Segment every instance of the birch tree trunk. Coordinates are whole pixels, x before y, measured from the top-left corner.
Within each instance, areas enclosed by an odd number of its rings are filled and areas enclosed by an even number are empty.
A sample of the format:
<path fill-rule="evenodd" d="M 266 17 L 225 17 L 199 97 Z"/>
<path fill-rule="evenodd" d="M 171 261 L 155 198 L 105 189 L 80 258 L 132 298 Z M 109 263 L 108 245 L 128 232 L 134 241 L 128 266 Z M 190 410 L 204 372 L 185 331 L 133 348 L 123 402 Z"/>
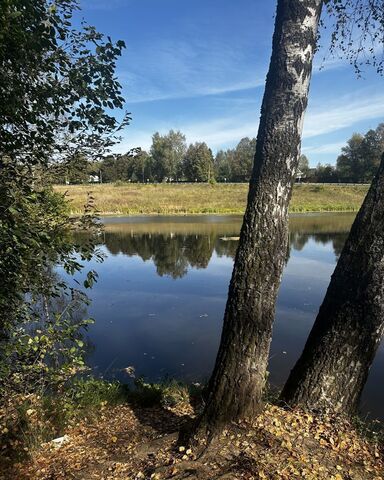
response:
<path fill-rule="evenodd" d="M 364 202 L 356 218 L 333 275 L 324 300 L 302 354 L 291 373 L 282 392 L 282 400 L 291 405 L 300 404 L 310 409 L 323 411 L 328 410 L 350 414 L 355 412 L 373 360 L 384 331 L 384 153 L 381 165 Z"/>
<path fill-rule="evenodd" d="M 308 92 L 322 4 L 322 0 L 278 0 L 272 54 L 262 106 L 253 170 L 247 204 L 227 300 L 221 342 L 213 373 L 209 385 L 209 392 L 205 409 L 197 424 L 195 432 L 213 433 L 226 423 L 253 416 L 260 410 L 268 360 L 277 293 L 281 278 L 287 247 L 288 233 L 288 207 L 300 153 L 303 118 L 307 105 Z"/>

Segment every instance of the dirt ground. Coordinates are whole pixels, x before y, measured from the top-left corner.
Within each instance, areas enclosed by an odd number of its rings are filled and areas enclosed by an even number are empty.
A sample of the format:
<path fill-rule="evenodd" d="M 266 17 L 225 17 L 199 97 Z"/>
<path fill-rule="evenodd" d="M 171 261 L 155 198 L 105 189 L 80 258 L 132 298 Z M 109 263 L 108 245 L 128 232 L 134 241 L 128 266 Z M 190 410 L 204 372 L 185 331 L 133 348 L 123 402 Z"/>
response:
<path fill-rule="evenodd" d="M 154 408 L 136 408 L 126 405 L 102 408 L 98 418 L 91 421 L 86 419 L 66 432 L 65 440 L 57 446 L 54 442 L 43 444 L 30 460 L 8 467 L 0 476 L 0 480 L 57 480 L 80 479 L 84 480 L 193 479 L 199 480 L 270 479 L 384 480 L 383 451 L 379 444 L 362 437 L 348 421 L 332 417 L 318 417 L 298 411 L 285 410 L 268 404 L 264 412 L 252 423 L 237 424 L 226 430 L 198 456 L 192 449 L 178 443 L 178 432 L 185 423 L 191 421 L 193 414 L 191 407 L 183 405 L 172 409 Z"/>

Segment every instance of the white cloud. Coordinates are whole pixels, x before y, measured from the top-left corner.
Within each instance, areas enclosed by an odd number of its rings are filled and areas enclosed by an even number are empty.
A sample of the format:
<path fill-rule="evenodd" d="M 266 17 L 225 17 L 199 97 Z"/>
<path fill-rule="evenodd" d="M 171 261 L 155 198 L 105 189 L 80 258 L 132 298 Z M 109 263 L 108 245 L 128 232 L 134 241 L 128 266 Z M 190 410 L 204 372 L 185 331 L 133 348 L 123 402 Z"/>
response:
<path fill-rule="evenodd" d="M 241 109 L 232 115 L 222 115 L 202 121 L 186 122 L 163 121 L 161 125 L 150 126 L 146 129 L 131 130 L 127 129 L 127 135 L 122 143 L 114 149 L 119 152 L 126 151 L 131 147 L 138 146 L 149 149 L 152 134 L 157 131 L 163 134 L 168 132 L 171 128 L 180 130 L 187 136 L 187 141 L 192 143 L 198 141 L 205 142 L 214 150 L 234 145 L 244 136 L 255 137 L 257 133 L 259 112 L 254 110 L 255 102 L 252 103 L 252 110 L 247 106 L 247 102 L 240 102 Z M 328 154 L 337 154 L 345 142 L 327 142 L 322 145 L 308 145 L 308 140 L 341 130 L 365 120 L 382 119 L 384 110 L 384 94 L 370 95 L 365 90 L 352 96 L 344 96 L 337 102 L 311 108 L 306 115 L 304 127 L 303 138 L 306 144 L 303 150 L 307 153 Z M 226 111 L 230 111 L 230 107 L 226 106 Z"/>
<path fill-rule="evenodd" d="M 127 94 L 126 98 L 127 100 L 127 104 L 132 104 L 168 100 L 174 100 L 216 95 L 224 95 L 228 93 L 241 92 L 248 90 L 257 88 L 263 85 L 265 82 L 254 80 L 256 81 L 251 81 L 236 82 L 224 84 L 220 86 L 206 85 L 196 85 L 186 91 L 178 91 L 171 93 L 164 93 L 154 88 L 142 89 L 140 93 Z"/>
<path fill-rule="evenodd" d="M 128 47 L 126 58 L 129 62 L 125 70 L 121 70 L 118 75 L 124 86 L 125 94 L 128 104 L 188 98 L 211 95 L 221 95 L 233 92 L 239 92 L 264 86 L 268 67 L 269 55 L 256 50 L 249 56 L 250 46 L 226 44 L 222 42 L 205 42 L 194 37 L 182 39 L 163 39 L 155 44 L 142 42 L 137 46 Z M 320 51 L 315 58 L 313 70 L 315 75 L 332 70 L 350 67 L 347 60 L 329 56 L 325 58 Z"/>
<path fill-rule="evenodd" d="M 118 76 L 124 87 L 124 93 L 128 104 L 134 103 L 186 98 L 201 96 L 223 94 L 256 88 L 264 84 L 265 68 L 259 61 L 249 61 L 249 55 L 248 48 L 244 48 L 240 45 L 233 46 L 229 42 L 213 41 L 205 42 L 196 37 L 181 39 L 162 39 L 156 43 L 150 42 L 129 46 L 125 55 L 126 65 L 121 68 Z"/>
<path fill-rule="evenodd" d="M 257 115 L 253 121 L 248 120 L 245 124 L 241 118 L 231 118 L 222 119 L 211 122 L 194 124 L 185 126 L 182 130 L 186 135 L 190 142 L 195 142 L 202 141 L 207 143 L 212 149 L 218 149 L 222 146 L 237 143 L 242 137 L 255 137 L 257 133 L 258 125 Z"/>
<path fill-rule="evenodd" d="M 114 146 L 111 150 L 115 153 L 124 153 L 128 152 L 132 148 L 140 147 L 144 150 L 148 151 L 151 145 L 152 141 L 152 135 L 155 131 L 141 131 L 135 132 L 131 134 L 128 127 L 127 135 L 123 137 L 122 141 Z"/>
<path fill-rule="evenodd" d="M 156 61 L 152 60 L 142 72 L 136 74 L 131 71 L 121 71 L 118 76 L 125 88 L 125 96 L 128 104 L 199 97 L 201 96 L 218 95 L 244 91 L 261 87 L 265 85 L 264 75 L 267 71 L 267 65 L 238 65 L 232 54 L 224 62 L 222 58 L 222 47 L 216 58 L 212 53 L 217 51 L 214 47 L 209 50 L 211 61 L 205 64 L 204 57 L 208 53 L 199 48 L 195 49 L 191 44 L 189 54 L 186 45 L 180 44 L 175 46 L 172 55 L 167 45 L 158 49 L 156 56 Z M 326 71 L 346 67 L 346 60 L 335 59 L 319 60 L 314 65 L 314 74 L 320 74 Z M 201 57 L 201 62 L 191 61 L 192 57 Z M 156 74 L 151 70 L 156 65 Z"/>
<path fill-rule="evenodd" d="M 347 95 L 335 102 L 318 107 L 310 108 L 305 119 L 303 137 L 308 138 L 314 137 L 333 132 L 353 125 L 356 123 L 366 120 L 384 117 L 384 94 L 370 95 L 365 91 L 351 95 Z"/>
<path fill-rule="evenodd" d="M 313 146 L 309 145 L 303 146 L 302 151 L 303 153 L 308 154 L 339 154 L 341 150 L 341 148 L 345 146 L 345 142 L 337 142 L 333 143 L 327 143 L 317 146 Z"/>

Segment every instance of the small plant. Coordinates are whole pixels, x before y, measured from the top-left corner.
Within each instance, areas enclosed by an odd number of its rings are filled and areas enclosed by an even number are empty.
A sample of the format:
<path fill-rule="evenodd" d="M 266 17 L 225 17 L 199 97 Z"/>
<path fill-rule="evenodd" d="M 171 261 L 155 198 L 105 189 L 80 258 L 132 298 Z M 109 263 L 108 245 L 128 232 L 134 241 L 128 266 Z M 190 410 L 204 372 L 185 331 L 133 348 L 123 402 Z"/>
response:
<path fill-rule="evenodd" d="M 146 407 L 158 405 L 166 408 L 183 407 L 191 408 L 191 406 L 197 403 L 201 403 L 203 391 L 203 386 L 196 384 L 189 385 L 184 383 L 173 380 L 164 381 L 163 383 L 147 383 L 142 376 L 135 380 L 135 389 L 129 392 L 128 399 L 138 405 Z"/>
<path fill-rule="evenodd" d="M 66 400 L 73 408 L 75 413 L 80 411 L 84 411 L 88 414 L 93 408 L 98 409 L 102 405 L 116 405 L 125 402 L 128 398 L 129 390 L 127 385 L 124 385 L 118 382 L 110 382 L 90 376 L 87 378 L 75 378 L 67 387 L 65 393 Z"/>
<path fill-rule="evenodd" d="M 7 341 L 1 345 L 0 374 L 2 381 L 0 387 L 0 442 L 3 447 L 2 453 L 28 451 L 32 445 L 53 437 L 67 422 L 68 415 L 66 389 L 73 380 L 87 369 L 84 362 L 86 347 L 84 333 L 93 320 L 84 318 L 85 313 L 83 309 L 87 302 L 86 295 L 76 290 L 70 290 L 70 298 L 65 294 L 47 297 L 43 295 L 33 304 L 34 308 L 24 322 L 9 329 Z"/>

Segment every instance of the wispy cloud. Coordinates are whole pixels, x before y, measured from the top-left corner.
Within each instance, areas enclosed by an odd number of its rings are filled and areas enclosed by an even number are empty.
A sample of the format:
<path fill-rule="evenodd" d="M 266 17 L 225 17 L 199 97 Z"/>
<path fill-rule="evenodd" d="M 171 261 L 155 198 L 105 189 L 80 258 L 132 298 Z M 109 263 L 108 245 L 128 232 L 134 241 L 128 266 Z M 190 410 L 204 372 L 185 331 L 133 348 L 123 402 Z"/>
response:
<path fill-rule="evenodd" d="M 349 66 L 349 62 L 345 59 L 336 57 L 329 56 L 325 57 L 320 54 L 315 56 L 313 67 L 313 74 L 319 74 L 333 70 L 344 68 Z"/>
<path fill-rule="evenodd" d="M 359 122 L 370 119 L 380 118 L 384 118 L 384 94 L 368 95 L 366 91 L 359 94 L 346 95 L 335 102 L 318 107 L 310 108 L 306 117 L 304 125 L 304 138 L 310 138 L 336 131 L 347 127 Z"/>
<path fill-rule="evenodd" d="M 127 65 L 119 72 L 119 77 L 124 87 L 124 93 L 128 104 L 197 97 L 201 96 L 220 95 L 252 89 L 263 85 L 265 72 L 259 61 L 249 62 L 246 54 L 241 47 L 212 41 L 208 44 L 196 38 L 189 38 L 182 40 L 163 40 L 154 45 L 153 43 L 144 43 L 128 49 L 126 55 Z"/>
<path fill-rule="evenodd" d="M 152 136 L 155 131 L 135 131 L 134 133 L 129 132 L 123 137 L 121 142 L 115 145 L 112 150 L 116 153 L 125 153 L 134 148 L 139 147 L 147 151 L 150 149 Z"/>
<path fill-rule="evenodd" d="M 233 118 L 233 117 L 207 122 L 194 124 L 185 126 L 182 130 L 186 135 L 190 142 L 205 141 L 211 148 L 216 149 L 236 143 L 243 137 L 256 137 L 258 126 L 258 119 L 255 114 L 253 119 L 248 118 L 245 120 L 242 116 Z"/>
<path fill-rule="evenodd" d="M 374 96 L 362 96 L 357 100 L 352 100 L 350 96 L 346 96 L 331 104 L 309 110 L 305 119 L 303 139 L 307 140 L 344 129 L 365 120 L 384 118 L 384 93 Z M 181 129 L 191 141 L 203 141 L 215 148 L 235 142 L 246 136 L 255 138 L 258 127 L 258 114 L 253 111 L 244 111 L 238 115 L 214 120 L 207 122 L 199 122 L 191 125 L 185 124 Z M 320 146 L 312 147 L 312 152 L 321 153 L 334 153 L 339 151 L 345 143 L 339 142 L 328 143 Z"/>
<path fill-rule="evenodd" d="M 259 113 L 255 109 L 255 104 L 247 108 L 247 102 L 242 102 L 240 109 L 229 116 L 230 107 L 226 107 L 226 115 L 219 114 L 215 117 L 211 117 L 204 121 L 193 120 L 193 122 L 183 121 L 174 122 L 168 119 L 161 122 L 161 124 L 149 125 L 144 129 L 132 130 L 131 137 L 127 136 L 122 144 L 116 147 L 116 151 L 125 151 L 134 146 L 141 146 L 145 148 L 150 148 L 152 132 L 157 131 L 164 134 L 171 128 L 181 130 L 186 136 L 188 142 L 204 141 L 215 150 L 234 145 L 244 136 L 255 137 L 257 133 Z M 358 93 L 340 98 L 338 102 L 325 103 L 321 106 L 315 106 L 309 110 L 306 116 L 303 135 L 304 145 L 303 151 L 307 153 L 326 154 L 337 154 L 345 142 L 330 142 L 326 140 L 324 144 L 319 144 L 319 139 L 313 144 L 308 144 L 311 140 L 355 125 L 362 121 L 374 119 L 381 120 L 384 116 L 384 94 L 370 95 L 363 91 Z"/>
<path fill-rule="evenodd" d="M 228 52 L 227 48 L 211 45 L 209 49 L 199 46 L 180 43 L 173 46 L 172 53 L 167 44 L 157 50 L 154 55 L 156 60 L 150 58 L 147 66 L 139 72 L 134 73 L 134 68 L 119 73 L 119 79 L 124 84 L 126 100 L 130 104 L 200 97 L 205 96 L 222 95 L 259 88 L 265 86 L 265 74 L 267 70 L 267 64 L 261 64 L 257 62 L 253 64 L 242 64 L 241 57 L 237 59 L 234 51 L 223 60 L 222 55 L 222 50 Z M 344 68 L 348 63 L 344 60 L 334 58 L 323 60 L 322 58 L 315 61 L 313 71 L 315 75 L 335 69 Z M 210 61 L 205 61 L 206 56 L 210 56 Z M 146 58 L 147 54 L 143 52 L 141 56 Z M 200 58 L 199 62 L 193 61 L 193 59 Z M 156 67 L 156 73 L 152 69 Z"/>
<path fill-rule="evenodd" d="M 207 19 L 201 18 L 201 22 L 194 23 L 189 16 L 184 16 L 182 8 L 176 10 L 179 15 L 176 22 L 172 15 L 175 9 L 170 10 L 170 22 L 160 23 L 163 28 L 158 28 L 155 8 L 143 8 L 143 4 L 155 4 L 159 2 L 131 0 L 79 0 L 86 10 L 115 10 L 115 19 L 120 20 L 123 12 L 128 18 L 136 12 L 137 25 L 144 26 L 138 35 L 126 34 L 127 49 L 124 53 L 119 74 L 128 106 L 133 104 L 186 99 L 208 96 L 223 96 L 233 93 L 243 92 L 263 86 L 269 62 L 272 36 L 272 17 L 269 17 L 275 7 L 258 6 L 254 7 L 257 12 L 253 21 L 263 17 L 264 10 L 268 10 L 268 22 L 259 23 L 256 33 L 249 34 L 249 28 L 244 28 L 237 32 L 235 40 L 230 31 L 232 28 L 231 17 L 225 18 L 224 26 L 216 31 L 211 25 L 207 28 Z M 323 42 L 325 46 L 315 56 L 314 75 L 333 70 L 343 68 L 348 64 L 347 60 L 330 56 L 328 47 L 329 39 L 328 33 Z M 172 2 L 164 2 L 164 11 L 171 6 Z M 107 16 L 96 11 L 96 17 Z M 143 24 L 144 18 L 149 24 Z M 154 24 L 154 29 L 149 28 Z"/>
<path fill-rule="evenodd" d="M 341 149 L 345 146 L 345 142 L 337 142 L 333 143 L 327 143 L 317 146 L 315 146 L 307 145 L 302 148 L 302 152 L 306 154 L 332 154 L 336 155 L 340 153 Z"/>
<path fill-rule="evenodd" d="M 247 81 L 224 84 L 220 86 L 208 85 L 195 85 L 187 90 L 183 91 L 177 91 L 170 93 L 163 93 L 155 88 L 142 88 L 140 93 L 127 94 L 126 98 L 128 104 L 146 103 L 158 101 L 175 100 L 202 97 L 206 96 L 223 95 L 231 93 L 242 92 L 258 88 L 264 85 L 264 81 Z"/>

